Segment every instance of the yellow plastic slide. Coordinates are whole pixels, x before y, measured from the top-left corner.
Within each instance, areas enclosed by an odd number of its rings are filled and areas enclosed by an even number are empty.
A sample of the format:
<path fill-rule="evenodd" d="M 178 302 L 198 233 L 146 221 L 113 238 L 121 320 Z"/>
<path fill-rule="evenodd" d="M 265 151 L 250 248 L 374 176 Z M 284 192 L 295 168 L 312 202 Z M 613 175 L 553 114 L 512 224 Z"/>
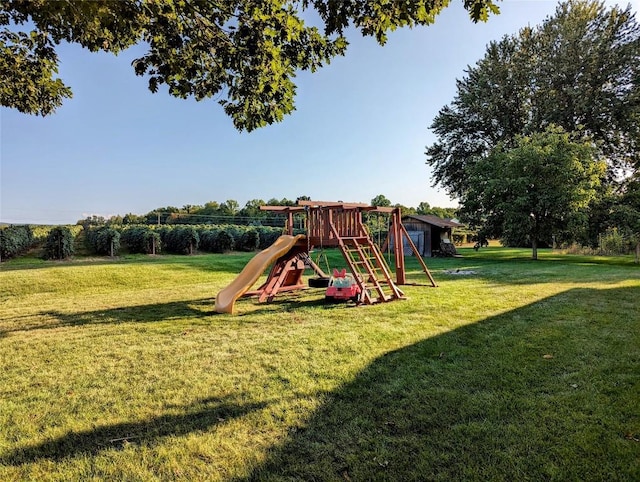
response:
<path fill-rule="evenodd" d="M 216 298 L 215 308 L 218 313 L 234 313 L 234 304 L 237 299 L 249 290 L 270 264 L 288 252 L 296 243 L 300 239 L 306 237 L 303 235 L 292 236 L 288 235 L 282 235 L 269 247 L 259 253 L 251 259 L 236 278 L 229 285 L 219 292 Z"/>

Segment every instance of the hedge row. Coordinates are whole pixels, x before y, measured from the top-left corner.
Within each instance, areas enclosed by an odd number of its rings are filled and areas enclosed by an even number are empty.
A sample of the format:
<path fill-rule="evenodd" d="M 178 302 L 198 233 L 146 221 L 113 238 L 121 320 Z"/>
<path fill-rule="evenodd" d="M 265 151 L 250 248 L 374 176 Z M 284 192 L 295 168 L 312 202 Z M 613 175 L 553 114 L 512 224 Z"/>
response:
<path fill-rule="evenodd" d="M 32 247 L 34 243 L 34 238 L 32 230 L 29 225 L 23 225 L 19 226 L 9 225 L 0 229 L 0 255 L 1 259 L 8 259 L 22 254 Z"/>
<path fill-rule="evenodd" d="M 138 253 L 147 254 L 165 252 L 180 254 L 192 254 L 197 250 L 205 252 L 221 253 L 234 250 L 241 251 L 251 251 L 268 248 L 282 233 L 281 228 L 262 226 L 218 225 L 165 225 L 161 226 L 137 225 L 129 225 L 120 227 L 112 226 L 91 227 L 87 230 L 86 243 L 89 250 L 96 254 L 105 255 L 111 254 L 111 245 L 112 241 L 116 254 L 121 245 L 128 253 Z"/>

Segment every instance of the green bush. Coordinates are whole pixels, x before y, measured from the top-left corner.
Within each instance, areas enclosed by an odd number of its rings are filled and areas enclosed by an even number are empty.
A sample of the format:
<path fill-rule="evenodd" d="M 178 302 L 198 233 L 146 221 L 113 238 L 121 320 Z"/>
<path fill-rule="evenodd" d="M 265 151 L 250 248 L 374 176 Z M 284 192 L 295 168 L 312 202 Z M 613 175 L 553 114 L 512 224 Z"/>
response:
<path fill-rule="evenodd" d="M 253 251 L 258 249 L 260 242 L 259 233 L 254 229 L 249 229 L 244 232 L 240 237 L 239 243 L 237 243 L 237 249 L 244 251 Z"/>
<path fill-rule="evenodd" d="M 220 230 L 216 228 L 205 228 L 198 231 L 198 233 L 200 238 L 199 249 L 206 252 L 215 252 L 215 245 L 218 234 Z"/>
<path fill-rule="evenodd" d="M 43 259 L 65 259 L 73 255 L 74 251 L 74 238 L 73 234 L 69 228 L 65 226 L 59 226 L 51 229 L 45 241 L 43 253 Z"/>
<path fill-rule="evenodd" d="M 121 235 L 119 231 L 109 226 L 101 226 L 99 227 L 91 227 L 86 230 L 86 243 L 89 249 L 96 254 L 101 255 L 115 255 L 120 247 L 120 243 Z"/>
<path fill-rule="evenodd" d="M 233 250 L 234 246 L 234 240 L 230 234 L 225 230 L 221 230 L 217 235 L 215 240 L 214 247 L 214 252 L 221 253 Z"/>
<path fill-rule="evenodd" d="M 199 236 L 196 227 L 180 225 L 166 232 L 163 242 L 167 251 L 179 254 L 193 254 L 198 249 L 199 241 Z"/>
<path fill-rule="evenodd" d="M 256 227 L 259 235 L 259 249 L 265 249 L 272 245 L 278 238 L 282 232 L 282 228 L 275 228 L 266 226 Z"/>
<path fill-rule="evenodd" d="M 33 246 L 34 239 L 32 229 L 27 225 L 16 226 L 11 225 L 0 229 L 0 255 L 3 260 L 17 256 L 23 253 Z"/>
<path fill-rule="evenodd" d="M 146 254 L 159 253 L 161 250 L 161 238 L 160 233 L 148 226 L 144 225 L 129 225 L 122 230 L 121 237 L 121 241 L 122 243 L 129 253 L 137 253 Z"/>
<path fill-rule="evenodd" d="M 598 241 L 599 254 L 604 255 L 619 255 L 628 254 L 630 251 L 630 244 L 629 237 L 624 235 L 616 228 L 609 228 L 605 233 L 600 235 Z"/>

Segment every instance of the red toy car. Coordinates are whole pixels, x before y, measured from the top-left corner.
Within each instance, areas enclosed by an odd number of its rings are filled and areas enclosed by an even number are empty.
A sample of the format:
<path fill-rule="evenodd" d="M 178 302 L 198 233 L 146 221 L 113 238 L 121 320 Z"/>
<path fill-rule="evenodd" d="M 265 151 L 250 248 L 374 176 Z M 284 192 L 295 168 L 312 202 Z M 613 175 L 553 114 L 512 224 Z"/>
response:
<path fill-rule="evenodd" d="M 346 269 L 342 269 L 341 271 L 334 269 L 325 294 L 325 299 L 330 300 L 351 300 L 357 303 L 360 302 L 361 294 L 361 289 L 352 274 L 346 273 Z"/>

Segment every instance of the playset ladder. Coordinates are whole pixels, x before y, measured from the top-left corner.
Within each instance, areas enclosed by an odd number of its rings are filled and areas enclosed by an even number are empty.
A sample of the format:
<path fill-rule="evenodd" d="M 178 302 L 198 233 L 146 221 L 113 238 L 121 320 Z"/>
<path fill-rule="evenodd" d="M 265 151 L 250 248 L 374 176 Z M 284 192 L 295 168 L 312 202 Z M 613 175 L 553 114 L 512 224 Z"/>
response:
<path fill-rule="evenodd" d="M 362 302 L 367 304 L 404 298 L 404 293 L 396 286 L 391 277 L 390 271 L 377 247 L 369 237 L 340 237 L 338 242 L 342 253 L 362 292 Z M 375 289 L 377 297 L 372 295 Z"/>

